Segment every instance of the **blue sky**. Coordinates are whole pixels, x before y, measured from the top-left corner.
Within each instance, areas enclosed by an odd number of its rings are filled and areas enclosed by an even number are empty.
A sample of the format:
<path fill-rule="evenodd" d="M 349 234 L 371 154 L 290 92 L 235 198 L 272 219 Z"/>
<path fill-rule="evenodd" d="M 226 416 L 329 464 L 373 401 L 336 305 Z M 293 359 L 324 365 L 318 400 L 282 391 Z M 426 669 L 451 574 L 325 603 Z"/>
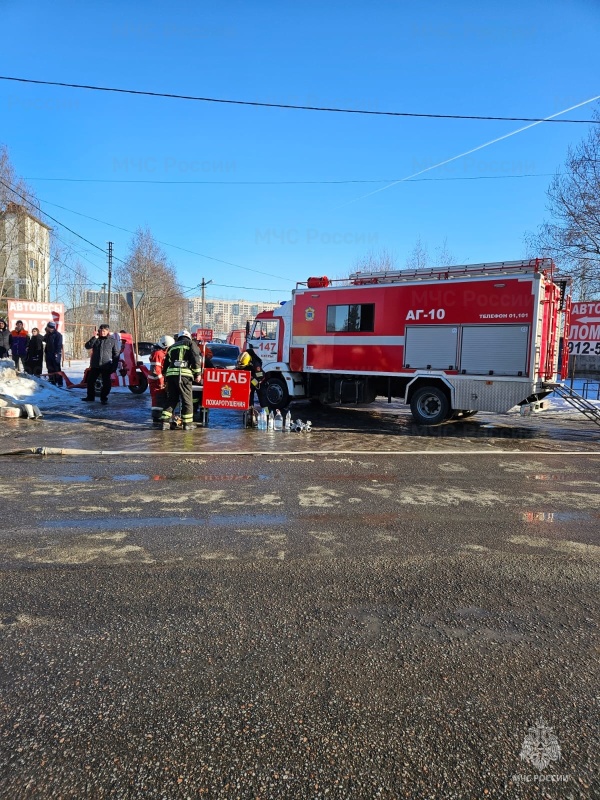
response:
<path fill-rule="evenodd" d="M 524 234 L 544 220 L 548 175 L 560 168 L 568 148 L 586 135 L 587 125 L 542 124 L 421 176 L 432 180 L 405 182 L 366 196 L 386 183 L 260 185 L 255 182 L 398 180 L 522 127 L 526 123 L 393 118 L 258 108 L 129 96 L 0 81 L 0 142 L 7 145 L 15 168 L 37 192 L 44 210 L 103 248 L 112 239 L 116 257 L 124 258 L 132 235 L 103 222 L 132 231 L 146 224 L 163 245 L 185 288 L 212 279 L 211 297 L 285 300 L 296 281 L 312 275 L 345 276 L 368 251 L 389 250 L 401 268 L 419 237 L 432 254 L 444 241 L 458 263 L 515 259 L 525 255 Z M 3 29 L 0 74 L 20 77 L 244 100 L 428 113 L 545 117 L 600 93 L 599 4 L 594 0 L 477 3 L 473 2 L 219 2 L 142 3 L 0 2 L 0 22 Z M 78 241 L 92 282 L 104 282 L 107 262 L 102 253 Z M 595 102 L 565 116 L 589 120 Z M 127 183 L 123 181 L 177 181 L 173 183 Z M 506 178 L 532 172 L 542 177 Z M 221 264 L 198 254 L 240 265 Z"/>

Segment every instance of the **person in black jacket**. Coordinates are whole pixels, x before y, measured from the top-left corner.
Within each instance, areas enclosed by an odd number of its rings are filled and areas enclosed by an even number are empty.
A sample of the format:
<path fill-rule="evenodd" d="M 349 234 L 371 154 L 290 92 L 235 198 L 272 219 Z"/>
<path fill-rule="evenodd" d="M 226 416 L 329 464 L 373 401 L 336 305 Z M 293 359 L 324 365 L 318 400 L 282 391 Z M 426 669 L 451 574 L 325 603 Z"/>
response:
<path fill-rule="evenodd" d="M 49 382 L 59 387 L 63 387 L 63 379 L 60 373 L 63 345 L 63 338 L 56 328 L 56 324 L 52 321 L 47 323 L 43 340 L 45 344 L 45 358 Z"/>
<path fill-rule="evenodd" d="M 28 374 L 39 376 L 42 374 L 43 364 L 43 346 L 44 348 L 43 338 L 40 334 L 38 328 L 32 328 L 31 336 L 28 343 L 24 361 L 25 371 Z"/>
<path fill-rule="evenodd" d="M 12 336 L 4 319 L 0 317 L 0 358 L 11 358 Z"/>
<path fill-rule="evenodd" d="M 87 396 L 81 400 L 92 403 L 95 399 L 95 383 L 100 375 L 102 381 L 102 386 L 100 394 L 100 400 L 103 405 L 107 405 L 107 399 L 111 389 L 111 376 L 118 364 L 120 348 L 115 339 L 109 335 L 109 328 L 108 324 L 101 324 L 96 335 L 85 343 L 85 348 L 91 351 L 91 359 L 87 377 Z"/>
<path fill-rule="evenodd" d="M 249 344 L 245 350 L 239 356 L 237 362 L 237 368 L 251 372 L 250 408 L 254 406 L 255 396 L 256 395 L 262 408 L 268 403 L 263 402 L 263 394 L 260 385 L 264 378 L 263 364 L 262 360 L 256 352 L 253 345 Z"/>

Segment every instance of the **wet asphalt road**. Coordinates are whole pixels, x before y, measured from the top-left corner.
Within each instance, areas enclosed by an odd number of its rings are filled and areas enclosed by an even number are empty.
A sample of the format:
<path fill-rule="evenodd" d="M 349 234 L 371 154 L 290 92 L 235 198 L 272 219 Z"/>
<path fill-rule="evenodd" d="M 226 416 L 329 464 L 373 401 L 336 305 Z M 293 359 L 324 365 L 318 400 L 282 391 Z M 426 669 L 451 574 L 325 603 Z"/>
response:
<path fill-rule="evenodd" d="M 300 405 L 293 416 L 311 417 L 316 429 L 311 435 L 243 431 L 236 414 L 213 414 L 210 428 L 189 433 L 148 430 L 145 399 L 113 394 L 110 406 L 52 412 L 39 422 L 11 421 L 0 425 L 0 453 L 50 446 L 86 452 L 65 456 L 3 456 L 0 609 L 0 797 L 5 798 L 367 798 L 598 797 L 598 605 L 600 429 L 587 422 L 548 417 L 523 420 L 489 415 L 430 431 L 416 428 L 401 407 L 320 411 Z M 540 770 L 518 757 L 529 728 L 541 717 L 557 736 L 562 757 Z"/>

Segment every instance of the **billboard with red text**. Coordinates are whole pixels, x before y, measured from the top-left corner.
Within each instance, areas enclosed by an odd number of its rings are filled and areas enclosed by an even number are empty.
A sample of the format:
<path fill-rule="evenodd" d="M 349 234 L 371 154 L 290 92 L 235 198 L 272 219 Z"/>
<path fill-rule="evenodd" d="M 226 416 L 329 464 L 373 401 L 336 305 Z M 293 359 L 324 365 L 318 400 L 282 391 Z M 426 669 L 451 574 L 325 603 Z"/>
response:
<path fill-rule="evenodd" d="M 42 334 L 48 322 L 55 322 L 57 330 L 64 332 L 64 315 L 65 313 L 64 304 L 60 303 L 48 303 L 7 298 L 8 312 L 8 323 L 10 330 L 14 329 L 15 324 L 17 320 L 21 320 L 26 330 L 30 333 L 34 327 L 39 329 Z"/>

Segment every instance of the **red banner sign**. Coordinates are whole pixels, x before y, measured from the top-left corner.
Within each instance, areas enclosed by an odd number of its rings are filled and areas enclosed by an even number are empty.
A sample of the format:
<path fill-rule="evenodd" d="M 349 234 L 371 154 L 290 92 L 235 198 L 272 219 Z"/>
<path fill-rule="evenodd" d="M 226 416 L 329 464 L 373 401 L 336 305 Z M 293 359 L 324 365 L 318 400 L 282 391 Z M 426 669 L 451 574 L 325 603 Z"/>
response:
<path fill-rule="evenodd" d="M 48 322 L 54 322 L 58 330 L 64 330 L 64 304 L 60 303 L 48 303 L 7 298 L 8 310 L 8 323 L 9 329 L 13 329 L 17 320 L 21 320 L 26 330 L 30 333 L 32 328 L 37 327 L 42 335 Z"/>
<path fill-rule="evenodd" d="M 213 337 L 213 330 L 205 328 L 199 328 L 193 333 L 197 341 L 207 342 L 212 341 Z"/>
<path fill-rule="evenodd" d="M 571 315 L 569 335 L 569 341 L 573 343 L 581 342 L 596 343 L 600 343 L 600 301 L 593 301 L 591 302 L 578 302 L 573 304 Z"/>
<path fill-rule="evenodd" d="M 206 369 L 203 374 L 203 393 L 202 404 L 205 409 L 220 408 L 244 410 L 249 409 L 250 386 L 251 372 L 239 370 Z"/>

